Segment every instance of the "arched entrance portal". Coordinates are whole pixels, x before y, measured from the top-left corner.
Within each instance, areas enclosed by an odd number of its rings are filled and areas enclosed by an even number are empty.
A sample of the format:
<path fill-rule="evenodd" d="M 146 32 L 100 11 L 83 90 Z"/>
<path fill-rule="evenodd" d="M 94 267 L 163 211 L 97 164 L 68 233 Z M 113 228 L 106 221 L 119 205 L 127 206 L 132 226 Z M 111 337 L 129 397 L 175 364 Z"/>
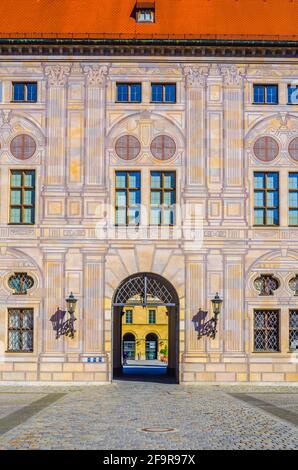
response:
<path fill-rule="evenodd" d="M 113 300 L 113 378 L 117 378 L 123 374 L 123 355 L 128 359 L 128 348 L 134 348 L 135 359 L 140 359 L 140 353 L 136 354 L 136 346 L 140 350 L 140 343 L 144 341 L 144 360 L 163 360 L 166 354 L 166 363 L 165 363 L 167 375 L 173 377 L 178 383 L 179 377 L 179 299 L 176 290 L 168 280 L 156 274 L 150 273 L 139 273 L 124 279 L 115 292 Z M 135 336 L 136 327 L 133 320 L 134 312 L 141 310 L 148 313 L 147 323 L 152 327 L 151 323 L 154 321 L 154 311 L 162 310 L 166 318 L 167 328 L 167 344 L 163 341 L 153 332 L 157 329 L 157 325 L 141 338 L 135 337 L 134 346 L 128 338 L 127 334 L 123 335 L 123 315 L 130 323 Z"/>

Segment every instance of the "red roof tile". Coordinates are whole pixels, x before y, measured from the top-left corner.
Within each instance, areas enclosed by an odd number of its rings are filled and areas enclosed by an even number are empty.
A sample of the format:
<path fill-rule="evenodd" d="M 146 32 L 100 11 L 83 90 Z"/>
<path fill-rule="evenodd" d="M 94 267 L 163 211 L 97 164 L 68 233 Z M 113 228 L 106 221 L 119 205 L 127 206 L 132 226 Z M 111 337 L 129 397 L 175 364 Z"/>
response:
<path fill-rule="evenodd" d="M 281 39 L 298 40 L 298 0 L 155 0 L 155 24 L 137 24 L 132 14 L 137 0 L 3 0 L 0 4 L 0 37 L 40 36 L 47 37 L 57 36 L 62 38 L 71 35 L 75 37 L 114 37 L 133 38 L 138 37 L 149 38 L 186 37 L 191 38 L 246 39 Z"/>

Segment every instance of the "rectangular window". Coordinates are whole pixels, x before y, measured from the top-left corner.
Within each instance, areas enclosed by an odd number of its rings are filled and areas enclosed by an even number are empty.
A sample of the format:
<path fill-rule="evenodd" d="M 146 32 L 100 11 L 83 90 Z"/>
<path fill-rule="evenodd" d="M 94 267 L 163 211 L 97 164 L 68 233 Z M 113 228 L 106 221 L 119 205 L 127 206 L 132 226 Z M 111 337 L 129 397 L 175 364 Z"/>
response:
<path fill-rule="evenodd" d="M 133 314 L 132 310 L 127 310 L 125 313 L 125 323 L 128 324 L 132 324 L 133 322 Z"/>
<path fill-rule="evenodd" d="M 120 102 L 131 102 L 140 103 L 141 101 L 141 84 L 139 83 L 118 83 L 116 84 L 117 90 L 117 101 Z"/>
<path fill-rule="evenodd" d="M 33 352 L 33 309 L 8 309 L 8 351 L 13 352 Z"/>
<path fill-rule="evenodd" d="M 35 82 L 14 82 L 13 85 L 13 101 L 32 102 L 36 102 L 37 100 L 37 83 Z"/>
<path fill-rule="evenodd" d="M 156 322 L 156 311 L 154 310 L 149 310 L 149 324 L 155 324 Z"/>
<path fill-rule="evenodd" d="M 254 350 L 257 352 L 275 352 L 279 351 L 279 310 L 254 310 Z"/>
<path fill-rule="evenodd" d="M 298 85 L 288 85 L 288 104 L 298 104 Z"/>
<path fill-rule="evenodd" d="M 175 224 L 175 214 L 176 192 L 176 181 L 175 172 L 163 172 L 155 171 L 151 173 L 151 225 L 166 225 L 171 226 Z"/>
<path fill-rule="evenodd" d="M 176 101 L 176 84 L 169 84 L 155 83 L 151 85 L 152 89 L 152 102 L 159 103 L 175 103 Z"/>
<path fill-rule="evenodd" d="M 254 96 L 254 104 L 278 104 L 278 85 L 262 85 L 256 84 L 253 86 Z"/>
<path fill-rule="evenodd" d="M 35 170 L 11 170 L 10 206 L 10 224 L 35 224 Z"/>
<path fill-rule="evenodd" d="M 254 172 L 254 224 L 258 226 L 275 226 L 279 225 L 279 174 L 275 172 Z"/>
<path fill-rule="evenodd" d="M 140 214 L 141 192 L 140 184 L 141 180 L 140 172 L 136 171 L 116 171 L 115 195 L 116 203 L 115 202 L 116 219 L 115 221 L 116 225 L 139 225 L 140 221 Z"/>
<path fill-rule="evenodd" d="M 154 15 L 155 9 L 153 8 L 142 8 L 138 7 L 136 13 L 136 19 L 138 23 L 154 23 Z"/>
<path fill-rule="evenodd" d="M 296 226 L 298 225 L 298 173 L 289 173 L 289 181 L 288 188 L 289 194 L 288 193 L 289 214 L 289 225 Z"/>
<path fill-rule="evenodd" d="M 291 351 L 297 351 L 298 349 L 298 310 L 290 310 L 289 317 L 289 346 Z"/>

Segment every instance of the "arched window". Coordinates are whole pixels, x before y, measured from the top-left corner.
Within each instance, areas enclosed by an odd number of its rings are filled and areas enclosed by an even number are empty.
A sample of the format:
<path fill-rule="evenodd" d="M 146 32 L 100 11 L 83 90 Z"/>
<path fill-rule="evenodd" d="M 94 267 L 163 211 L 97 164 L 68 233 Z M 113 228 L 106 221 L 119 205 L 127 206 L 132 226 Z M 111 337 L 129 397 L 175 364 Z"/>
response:
<path fill-rule="evenodd" d="M 135 348 L 136 344 L 135 337 L 132 333 L 126 333 L 123 337 L 123 358 L 133 360 L 135 359 Z"/>
<path fill-rule="evenodd" d="M 146 336 L 146 360 L 155 360 L 157 359 L 158 345 L 158 338 L 156 334 L 152 333 L 151 333 Z"/>

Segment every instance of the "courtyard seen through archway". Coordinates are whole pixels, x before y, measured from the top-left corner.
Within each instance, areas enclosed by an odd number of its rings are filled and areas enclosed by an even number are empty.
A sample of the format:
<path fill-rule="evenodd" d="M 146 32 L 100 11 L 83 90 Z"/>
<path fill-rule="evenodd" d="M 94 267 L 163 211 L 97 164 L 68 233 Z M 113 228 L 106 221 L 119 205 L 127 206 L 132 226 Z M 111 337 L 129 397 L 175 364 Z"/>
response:
<path fill-rule="evenodd" d="M 169 282 L 160 276 L 149 273 L 141 273 L 124 280 L 115 292 L 113 304 L 113 378 L 149 380 L 148 381 L 170 380 L 178 382 L 178 314 L 179 310 L 177 294 Z"/>

